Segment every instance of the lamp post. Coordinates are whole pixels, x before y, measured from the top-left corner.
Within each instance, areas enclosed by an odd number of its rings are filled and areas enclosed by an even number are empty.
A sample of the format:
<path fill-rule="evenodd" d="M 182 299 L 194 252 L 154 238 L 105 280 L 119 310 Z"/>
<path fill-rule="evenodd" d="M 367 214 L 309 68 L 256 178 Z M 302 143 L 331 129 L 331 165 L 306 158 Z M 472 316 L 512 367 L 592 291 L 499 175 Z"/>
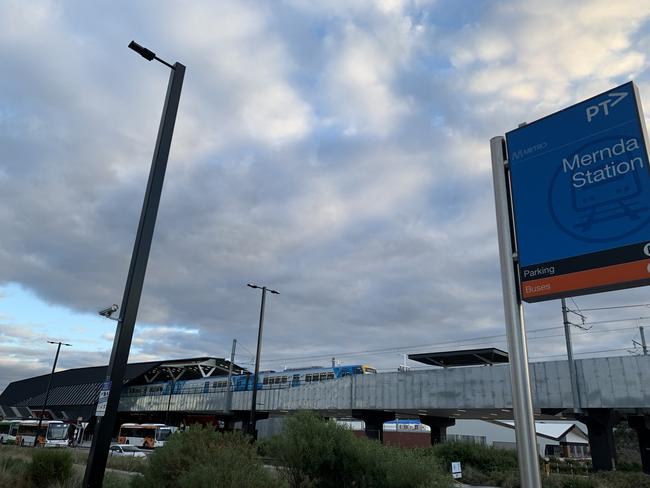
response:
<path fill-rule="evenodd" d="M 254 284 L 247 284 L 248 287 L 255 289 L 262 289 L 262 294 L 260 312 L 258 333 L 257 346 L 253 384 L 251 405 L 250 418 L 248 426 L 248 430 L 254 439 L 256 439 L 256 410 L 257 390 L 261 350 L 263 326 L 266 294 L 267 291 L 273 294 L 279 294 L 279 292 L 275 290 L 269 289 L 265 286 L 260 287 Z"/>
<path fill-rule="evenodd" d="M 57 364 L 60 351 L 62 345 L 70 347 L 72 346 L 71 344 L 60 342 L 62 341 L 47 341 L 47 343 L 52 344 L 57 344 L 57 349 L 51 373 L 49 377 L 48 383 L 43 404 L 39 417 L 39 421 L 35 438 L 34 443 L 35 447 L 38 443 L 38 439 L 41 432 L 43 417 L 47 404 L 51 387 L 53 377 Z"/>
<path fill-rule="evenodd" d="M 117 418 L 117 411 L 127 363 L 143 285 L 162 189 L 185 72 L 185 66 L 177 62 L 172 65 L 157 57 L 155 53 L 133 41 L 127 46 L 150 61 L 155 59 L 171 69 L 165 101 L 137 232 L 130 265 L 123 296 L 120 315 L 107 373 L 107 377 L 110 387 L 104 416 L 99 418 L 89 455 L 83 482 L 83 488 L 101 488 L 112 434 Z"/>

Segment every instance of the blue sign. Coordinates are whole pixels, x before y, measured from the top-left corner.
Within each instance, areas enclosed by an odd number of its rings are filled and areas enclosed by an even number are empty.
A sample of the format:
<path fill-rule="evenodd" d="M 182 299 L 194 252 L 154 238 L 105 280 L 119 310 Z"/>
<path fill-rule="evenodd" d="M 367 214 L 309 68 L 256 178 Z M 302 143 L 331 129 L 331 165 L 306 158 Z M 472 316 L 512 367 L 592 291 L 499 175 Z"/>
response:
<path fill-rule="evenodd" d="M 112 382 L 110 381 L 106 381 L 101 384 L 100 388 L 98 401 L 96 411 L 96 416 L 104 416 L 105 414 L 108 400 L 111 386 Z"/>
<path fill-rule="evenodd" d="M 650 274 L 642 262 L 650 257 L 645 247 L 650 241 L 650 170 L 643 119 L 636 87 L 630 82 L 510 132 L 506 136 L 518 254 L 523 299 L 531 301 L 639 285 L 650 280 Z M 604 274 L 588 272 L 608 267 Z M 623 276 L 619 280 L 606 274 Z"/>

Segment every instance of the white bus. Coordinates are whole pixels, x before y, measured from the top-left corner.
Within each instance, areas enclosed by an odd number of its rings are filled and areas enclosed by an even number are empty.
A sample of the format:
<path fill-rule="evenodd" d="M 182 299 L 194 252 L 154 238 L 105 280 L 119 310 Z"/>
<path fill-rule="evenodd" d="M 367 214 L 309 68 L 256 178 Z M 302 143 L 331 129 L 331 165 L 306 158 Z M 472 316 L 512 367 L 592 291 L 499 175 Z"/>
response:
<path fill-rule="evenodd" d="M 147 449 L 152 449 L 156 447 L 162 447 L 166 441 L 177 428 L 173 426 L 168 426 L 164 424 L 146 424 L 126 423 L 121 425 L 118 437 L 118 444 L 128 444 Z"/>
<path fill-rule="evenodd" d="M 38 445 L 46 447 L 64 447 L 68 445 L 70 438 L 70 423 L 67 422 L 42 420 L 41 432 L 38 439 Z M 37 435 L 39 420 L 23 420 L 18 422 L 15 437 L 15 441 L 17 445 L 26 446 L 33 446 Z"/>
<path fill-rule="evenodd" d="M 16 435 L 18 428 L 19 420 L 2 420 L 0 423 L 0 444 L 4 444 L 16 441 Z"/>

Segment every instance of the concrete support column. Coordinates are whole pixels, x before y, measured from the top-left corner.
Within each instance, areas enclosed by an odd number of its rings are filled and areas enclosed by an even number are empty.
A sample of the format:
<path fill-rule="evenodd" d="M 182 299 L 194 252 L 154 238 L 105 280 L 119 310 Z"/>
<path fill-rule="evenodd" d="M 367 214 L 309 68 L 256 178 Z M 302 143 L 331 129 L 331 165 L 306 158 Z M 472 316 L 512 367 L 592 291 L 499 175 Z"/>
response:
<path fill-rule="evenodd" d="M 367 438 L 380 441 L 379 442 L 383 443 L 383 426 L 384 422 L 390 421 L 395 419 L 395 414 L 392 412 L 369 410 L 353 410 L 352 413 L 353 418 L 363 420 L 365 424 L 365 433 Z"/>
<path fill-rule="evenodd" d="M 644 415 L 640 415 L 638 416 L 632 416 L 628 417 L 628 425 L 635 430 L 637 434 L 642 465 L 643 472 L 650 475 L 650 419 Z"/>
<path fill-rule="evenodd" d="M 421 423 L 430 427 L 431 431 L 431 445 L 433 445 L 445 442 L 446 438 L 446 429 L 451 426 L 455 425 L 455 419 L 446 417 L 440 417 L 424 415 L 419 416 Z"/>
<path fill-rule="evenodd" d="M 612 409 L 586 409 L 586 415 L 577 418 L 587 425 L 592 462 L 594 472 L 599 471 L 611 471 L 614 469 L 616 456 L 614 439 L 613 434 L 613 427 L 617 422 L 616 415 Z"/>

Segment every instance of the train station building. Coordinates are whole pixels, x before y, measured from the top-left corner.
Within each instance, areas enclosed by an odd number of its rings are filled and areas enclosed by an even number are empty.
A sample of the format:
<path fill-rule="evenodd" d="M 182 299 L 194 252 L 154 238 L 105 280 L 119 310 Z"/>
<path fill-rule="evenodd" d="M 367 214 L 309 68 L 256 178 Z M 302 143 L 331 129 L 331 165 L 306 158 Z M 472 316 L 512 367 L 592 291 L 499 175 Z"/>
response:
<path fill-rule="evenodd" d="M 88 433 L 93 430 L 100 387 L 106 379 L 108 366 L 76 368 L 54 373 L 43 417 L 46 419 L 88 423 Z M 222 358 L 205 357 L 134 363 L 127 364 L 122 397 L 127 388 L 167 382 L 174 382 L 221 376 L 225 378 L 229 374 L 230 362 Z M 50 374 L 46 374 L 10 383 L 0 395 L 0 417 L 7 418 L 33 419 L 39 417 L 44 405 Z M 118 412 L 118 424 L 129 422 L 176 422 L 207 421 L 203 412 L 186 412 L 183 416 L 177 412 L 143 412 Z M 238 375 L 246 373 L 245 369 L 233 364 L 232 373 Z M 170 398 L 172 393 L 171 388 L 169 392 Z"/>

